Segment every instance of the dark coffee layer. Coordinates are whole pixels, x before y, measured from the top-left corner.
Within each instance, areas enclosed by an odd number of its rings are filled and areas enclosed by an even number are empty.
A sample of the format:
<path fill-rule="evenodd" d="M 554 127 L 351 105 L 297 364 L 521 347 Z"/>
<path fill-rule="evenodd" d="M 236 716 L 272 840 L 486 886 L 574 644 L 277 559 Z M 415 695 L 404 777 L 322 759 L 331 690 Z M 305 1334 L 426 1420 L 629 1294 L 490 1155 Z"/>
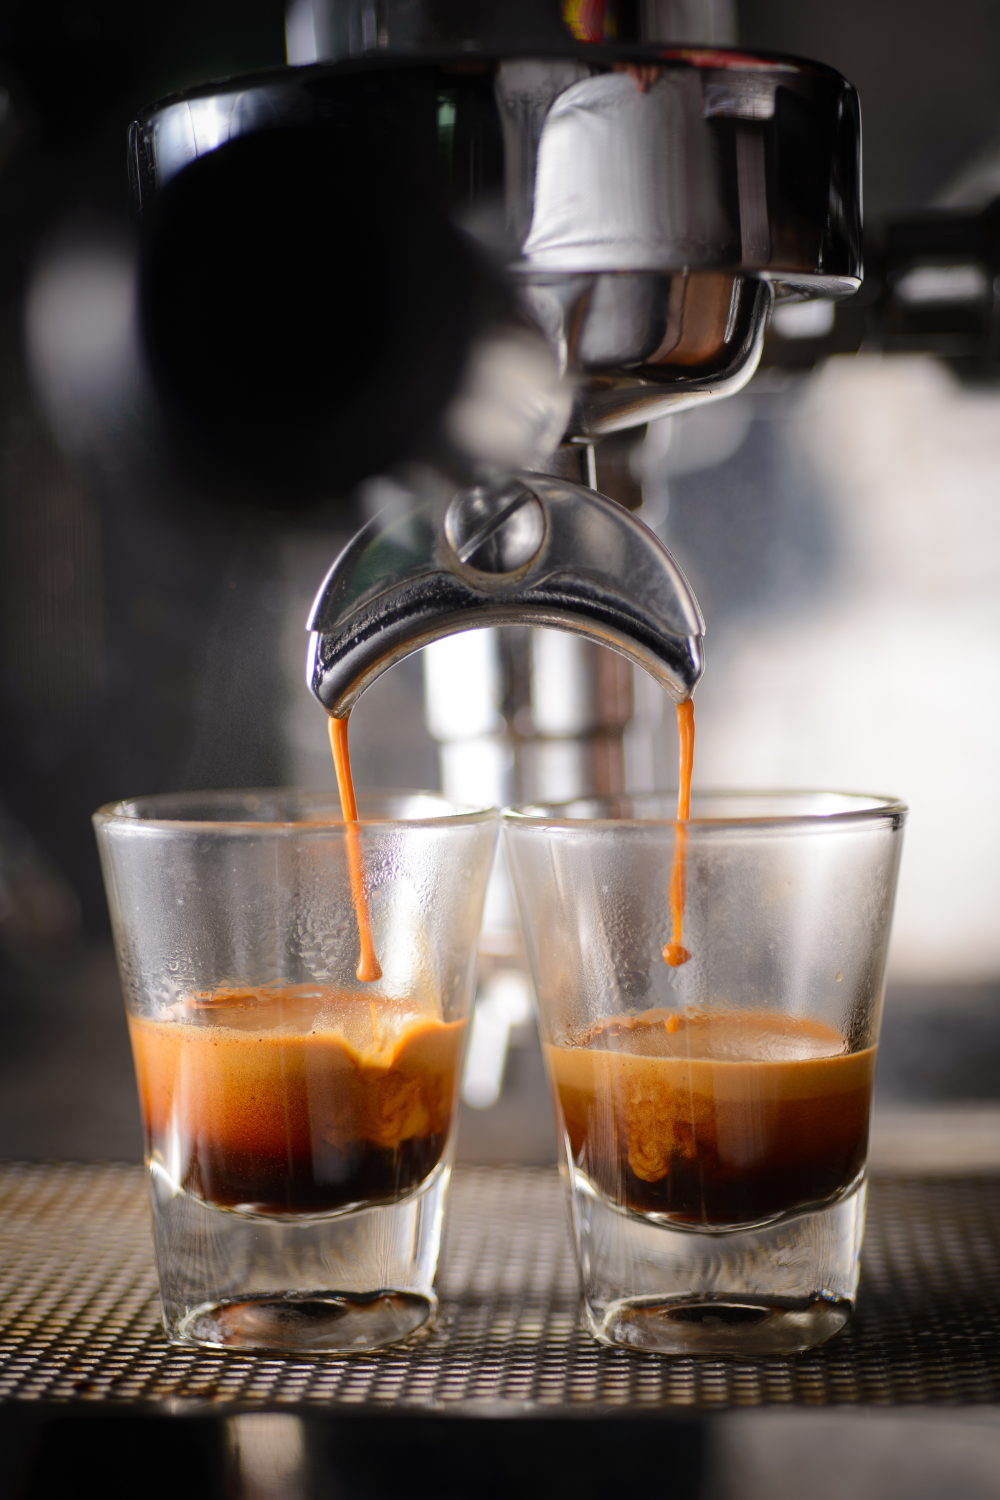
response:
<path fill-rule="evenodd" d="M 360 1139 L 345 1142 L 339 1150 L 315 1140 L 306 1152 L 272 1156 L 230 1148 L 202 1138 L 192 1144 L 183 1181 L 184 1188 L 196 1197 L 220 1206 L 267 1214 L 318 1214 L 368 1202 L 397 1200 L 416 1188 L 439 1164 L 448 1135 L 442 1134 L 409 1138 L 388 1149 Z"/>

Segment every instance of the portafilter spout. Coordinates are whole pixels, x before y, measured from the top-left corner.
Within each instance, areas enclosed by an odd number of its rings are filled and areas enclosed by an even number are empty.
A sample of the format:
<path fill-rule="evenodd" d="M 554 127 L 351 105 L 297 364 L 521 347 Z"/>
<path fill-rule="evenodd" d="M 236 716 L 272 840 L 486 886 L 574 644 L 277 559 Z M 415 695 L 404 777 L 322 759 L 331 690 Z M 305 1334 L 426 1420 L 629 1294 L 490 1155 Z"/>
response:
<path fill-rule="evenodd" d="M 547 475 L 524 471 L 497 481 L 418 503 L 406 514 L 379 515 L 355 536 L 334 563 L 318 593 L 306 627 L 312 632 L 307 664 L 307 683 L 330 715 L 345 717 L 363 692 L 391 665 L 432 641 L 460 631 L 498 625 L 546 626 L 574 632 L 615 650 L 649 672 L 678 703 L 690 697 L 702 673 L 704 624 L 699 606 L 680 568 L 656 536 L 624 509 L 587 488 Z"/>

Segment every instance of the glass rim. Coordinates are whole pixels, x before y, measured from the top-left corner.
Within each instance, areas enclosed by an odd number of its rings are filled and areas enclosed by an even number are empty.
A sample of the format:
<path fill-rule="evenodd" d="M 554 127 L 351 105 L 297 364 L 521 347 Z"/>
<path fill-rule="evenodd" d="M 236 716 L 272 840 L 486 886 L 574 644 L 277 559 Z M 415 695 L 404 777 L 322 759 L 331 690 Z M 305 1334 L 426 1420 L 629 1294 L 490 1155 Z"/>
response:
<path fill-rule="evenodd" d="M 438 792 L 413 789 L 379 789 L 358 794 L 359 813 L 364 811 L 366 804 L 387 802 L 401 797 L 435 801 L 450 811 L 410 818 L 361 815 L 357 825 L 347 825 L 341 816 L 338 792 L 288 787 L 257 788 L 164 793 L 121 799 L 102 805 L 91 815 L 95 828 L 123 828 L 170 832 L 191 831 L 238 833 L 311 834 L 327 836 L 345 831 L 349 826 L 406 829 L 466 826 L 497 821 L 498 809 L 494 806 L 476 806 Z M 328 822 L 306 817 L 287 820 L 268 820 L 236 815 L 239 804 L 270 797 L 284 797 L 297 800 L 301 806 L 319 808 L 333 805 L 338 817 Z M 200 801 L 208 807 L 221 807 L 227 799 L 232 800 L 234 816 L 171 816 L 170 808 L 194 809 Z"/>
<path fill-rule="evenodd" d="M 901 799 L 883 794 L 844 792 L 828 789 L 723 789 L 711 788 L 692 791 L 692 804 L 702 800 L 761 802 L 811 798 L 838 799 L 847 804 L 862 804 L 829 811 L 756 813 L 744 816 L 704 817 L 693 816 L 686 820 L 667 817 L 574 817 L 565 815 L 565 810 L 585 802 L 600 807 L 618 802 L 676 798 L 676 790 L 631 792 L 600 796 L 581 796 L 554 803 L 523 803 L 502 809 L 501 822 L 513 828 L 550 829 L 585 831 L 680 827 L 706 835 L 729 830 L 812 829 L 861 826 L 891 818 L 904 822 L 910 807 Z"/>

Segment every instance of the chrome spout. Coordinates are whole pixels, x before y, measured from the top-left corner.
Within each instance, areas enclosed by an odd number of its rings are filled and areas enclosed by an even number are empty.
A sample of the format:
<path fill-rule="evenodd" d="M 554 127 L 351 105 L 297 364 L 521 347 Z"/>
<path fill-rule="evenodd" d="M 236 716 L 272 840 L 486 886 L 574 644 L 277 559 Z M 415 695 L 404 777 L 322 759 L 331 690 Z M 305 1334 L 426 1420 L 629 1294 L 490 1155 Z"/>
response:
<path fill-rule="evenodd" d="M 704 619 L 686 578 L 660 540 L 628 512 L 593 491 L 548 475 L 522 472 L 501 481 L 422 502 L 404 517 L 376 518 L 347 545 L 324 580 L 309 615 L 308 685 L 330 715 L 345 717 L 367 687 L 395 662 L 433 641 L 456 632 L 496 625 L 546 626 L 573 632 L 613 649 L 647 671 L 678 703 L 691 696 L 703 670 Z"/>

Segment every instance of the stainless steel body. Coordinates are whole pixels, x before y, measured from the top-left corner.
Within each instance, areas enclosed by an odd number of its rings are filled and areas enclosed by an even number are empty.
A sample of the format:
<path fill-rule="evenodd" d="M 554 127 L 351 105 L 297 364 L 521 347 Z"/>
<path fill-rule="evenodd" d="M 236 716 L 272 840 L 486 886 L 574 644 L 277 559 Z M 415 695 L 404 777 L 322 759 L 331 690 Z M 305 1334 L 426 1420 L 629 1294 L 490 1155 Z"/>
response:
<path fill-rule="evenodd" d="M 541 425 L 551 453 L 560 439 L 585 441 L 739 389 L 756 369 L 771 300 L 846 296 L 858 289 L 861 275 L 860 123 L 856 92 L 839 74 L 818 64 L 718 49 L 652 45 L 609 46 L 508 35 L 491 45 L 487 39 L 408 32 L 395 52 L 391 26 L 382 44 L 363 56 L 200 87 L 147 109 L 131 127 L 130 156 L 134 199 L 144 214 L 190 167 L 252 135 L 280 136 L 291 167 L 306 137 L 325 131 L 328 191 L 336 195 L 346 162 L 364 146 L 408 184 L 395 238 L 378 219 L 380 256 L 391 237 L 402 285 L 417 203 L 445 217 L 507 281 L 513 304 L 465 309 L 465 356 L 436 431 L 423 433 L 423 450 L 495 471 L 502 466 L 494 447 L 455 435 L 455 407 L 470 386 L 495 388 L 502 405 L 506 351 L 485 348 L 499 321 L 542 333 L 571 392 L 558 434 L 549 435 L 559 402 Z M 355 366 L 373 405 L 387 376 L 353 328 L 354 346 L 337 347 L 336 361 Z M 363 214 L 351 211 L 336 249 L 363 266 L 370 229 Z M 331 487 L 335 487 L 338 453 L 330 451 Z M 385 453 L 399 456 L 388 429 Z"/>
<path fill-rule="evenodd" d="M 646 669 L 677 701 L 689 697 L 702 671 L 702 618 L 684 576 L 659 540 L 625 510 L 585 488 L 543 474 L 523 473 L 496 484 L 432 499 L 386 524 L 377 517 L 352 541 L 337 560 L 319 592 L 307 625 L 312 634 L 308 672 L 310 688 L 333 716 L 346 716 L 364 689 L 395 661 L 443 636 L 491 625 L 551 626 L 576 633 L 615 650 Z"/>
<path fill-rule="evenodd" d="M 860 117 L 856 91 L 834 70 L 813 62 L 709 48 L 583 46 L 569 42 L 537 57 L 470 51 L 434 56 L 390 52 L 200 86 L 152 105 L 130 127 L 130 167 L 134 200 L 142 212 L 185 167 L 243 136 L 266 130 L 330 124 L 348 130 L 366 124 L 392 145 L 416 179 L 457 225 L 514 271 L 541 278 L 627 273 L 652 275 L 715 271 L 762 277 L 774 283 L 779 295 L 850 295 L 861 279 Z M 663 340 L 620 349 L 629 364 Z"/>
<path fill-rule="evenodd" d="M 453 632 L 500 624 L 557 626 L 611 647 L 650 672 L 678 700 L 690 695 L 703 668 L 701 615 L 684 579 L 655 536 L 594 492 L 536 472 L 566 467 L 556 452 L 738 390 L 756 369 L 773 301 L 852 294 L 861 278 L 860 123 L 856 92 L 836 71 L 810 62 L 663 41 L 663 7 L 647 3 L 627 44 L 613 5 L 590 7 L 600 24 L 550 3 L 450 5 L 444 0 L 351 1 L 330 33 L 334 61 L 195 88 L 143 111 L 129 134 L 134 201 L 148 221 L 157 286 L 200 271 L 206 257 L 197 222 L 170 239 L 170 218 L 192 210 L 179 186 L 209 172 L 215 193 L 239 176 L 241 198 L 276 194 L 288 219 L 289 275 L 294 275 L 295 209 L 286 185 L 308 154 L 308 196 L 344 203 L 343 221 L 323 220 L 339 270 L 357 266 L 334 290 L 353 304 L 335 348 L 315 347 L 289 303 L 289 350 L 280 381 L 305 380 L 312 411 L 332 392 L 313 482 L 357 472 L 356 413 L 369 410 L 384 422 L 384 468 L 410 460 L 411 514 L 367 527 L 338 559 L 312 610 L 308 682 L 328 711 L 342 716 L 377 675 L 406 653 Z M 448 343 L 453 365 L 435 367 L 437 418 L 404 433 L 396 384 L 410 321 L 428 355 Z M 238 368 L 230 342 L 225 399 L 253 410 L 261 384 L 257 367 Z M 432 287 L 446 339 L 415 319 Z M 455 256 L 452 303 L 430 243 Z M 185 384 L 193 359 L 186 344 L 165 377 Z M 280 247 L 270 240 L 261 278 L 273 281 Z M 146 286 L 150 345 L 157 340 L 157 301 Z M 253 261 L 254 246 L 226 244 L 223 224 L 220 250 Z M 393 307 L 392 339 L 378 345 L 386 305 Z M 328 307 L 322 288 L 305 285 L 299 297 Z M 387 225 L 385 194 L 398 193 L 396 224 Z M 462 254 L 482 266 L 482 276 L 459 274 Z M 336 421 L 348 385 L 351 422 Z M 214 406 L 203 424 L 210 436 L 220 419 Z M 344 166 L 363 157 L 361 178 Z M 379 214 L 361 212 L 366 192 Z M 302 445 L 286 439 L 290 463 Z"/>

